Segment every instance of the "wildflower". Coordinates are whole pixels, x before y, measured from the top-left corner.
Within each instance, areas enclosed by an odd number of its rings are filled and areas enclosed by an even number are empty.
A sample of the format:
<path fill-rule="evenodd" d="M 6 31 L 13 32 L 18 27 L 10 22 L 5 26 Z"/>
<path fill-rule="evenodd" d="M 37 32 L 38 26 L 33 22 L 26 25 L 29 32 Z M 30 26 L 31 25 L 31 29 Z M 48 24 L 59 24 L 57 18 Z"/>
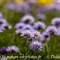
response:
<path fill-rule="evenodd" d="M 57 28 L 58 31 L 58 35 L 60 35 L 60 27 Z"/>
<path fill-rule="evenodd" d="M 18 28 L 15 32 L 17 33 L 15 34 L 21 35 L 23 32 L 23 30 L 19 29 Z"/>
<path fill-rule="evenodd" d="M 16 46 L 9 46 L 7 49 L 7 51 L 13 52 L 11 51 L 15 52 L 19 52 L 19 48 Z"/>
<path fill-rule="evenodd" d="M 33 16 L 31 15 L 27 15 L 23 16 L 23 18 L 21 20 L 21 22 L 28 24 L 30 24 L 34 23 L 35 20 Z"/>
<path fill-rule="evenodd" d="M 43 22 L 38 22 L 34 23 L 34 24 L 33 28 L 36 29 L 45 29 L 46 27 L 45 23 Z"/>
<path fill-rule="evenodd" d="M 38 19 L 40 19 L 45 20 L 46 18 L 46 16 L 44 14 L 40 13 L 37 14 Z"/>
<path fill-rule="evenodd" d="M 59 27 L 60 25 L 60 18 L 56 17 L 57 18 L 53 18 L 51 24 L 57 27 Z"/>
<path fill-rule="evenodd" d="M 8 48 L 3 47 L 5 48 L 1 48 L 0 51 L 1 54 L 4 54 L 8 52 L 7 49 Z"/>
<path fill-rule="evenodd" d="M 42 43 L 37 41 L 33 41 L 32 43 L 31 41 L 30 48 L 32 50 L 38 50 L 42 51 L 43 45 Z"/>
<path fill-rule="evenodd" d="M 27 14 L 31 12 L 31 8 L 29 4 L 25 2 L 24 2 L 20 4 L 17 4 L 16 7 L 16 11 L 19 12 L 23 12 L 21 13 Z"/>
<path fill-rule="evenodd" d="M 23 38 L 30 40 L 34 37 L 33 33 L 29 30 L 24 30 L 22 34 L 20 35 L 23 36 L 25 37 Z"/>
<path fill-rule="evenodd" d="M 7 60 L 7 58 L 6 57 L 2 57 L 0 60 Z"/>
<path fill-rule="evenodd" d="M 16 7 L 14 3 L 10 3 L 6 5 L 6 8 L 10 10 L 15 11 L 16 9 Z"/>
<path fill-rule="evenodd" d="M 0 19 L 4 17 L 3 16 L 1 12 L 0 15 Z"/>
<path fill-rule="evenodd" d="M 34 36 L 35 39 L 39 39 L 41 35 L 39 31 L 33 30 L 33 32 L 32 32 Z"/>
<path fill-rule="evenodd" d="M 58 31 L 56 27 L 54 26 L 48 26 L 46 30 L 46 32 L 47 32 L 53 35 L 58 35 Z"/>
<path fill-rule="evenodd" d="M 50 39 L 50 34 L 47 32 L 43 32 L 40 37 L 40 41 L 43 41 L 41 42 L 45 41 L 49 41 Z"/>
<path fill-rule="evenodd" d="M 4 23 L 3 26 L 5 29 L 12 29 L 12 26 L 7 23 Z"/>
<path fill-rule="evenodd" d="M 17 29 L 22 29 L 26 26 L 25 25 L 24 23 L 20 23 L 20 22 L 16 24 L 15 27 Z"/>
<path fill-rule="evenodd" d="M 26 24 L 23 29 L 26 30 L 32 30 L 33 29 L 31 25 L 27 24 Z"/>
<path fill-rule="evenodd" d="M 37 0 L 27 0 L 28 3 L 33 5 L 37 4 Z"/>

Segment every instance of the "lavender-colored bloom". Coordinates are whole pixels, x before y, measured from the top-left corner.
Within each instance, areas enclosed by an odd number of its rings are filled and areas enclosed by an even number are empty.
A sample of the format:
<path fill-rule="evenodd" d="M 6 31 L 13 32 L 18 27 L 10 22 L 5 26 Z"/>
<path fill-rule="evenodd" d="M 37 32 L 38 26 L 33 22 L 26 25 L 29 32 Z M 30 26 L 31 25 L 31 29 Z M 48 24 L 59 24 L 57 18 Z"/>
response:
<path fill-rule="evenodd" d="M 6 19 L 2 19 L 4 18 L 0 19 L 0 25 L 5 24 L 3 23 L 7 23 Z"/>
<path fill-rule="evenodd" d="M 29 30 L 24 30 L 21 35 L 22 36 L 24 36 L 24 38 L 29 40 L 33 38 L 34 37 L 33 33 Z"/>
<path fill-rule="evenodd" d="M 37 0 L 27 0 L 28 3 L 33 5 L 37 4 Z"/>
<path fill-rule="evenodd" d="M 4 23 L 3 26 L 5 29 L 12 29 L 12 26 L 7 23 Z"/>
<path fill-rule="evenodd" d="M 56 27 L 54 26 L 48 26 L 46 30 L 46 32 L 47 32 L 53 35 L 58 35 L 58 31 Z"/>
<path fill-rule="evenodd" d="M 45 23 L 43 22 L 38 22 L 34 23 L 34 24 L 33 28 L 36 29 L 45 29 L 46 27 Z"/>
<path fill-rule="evenodd" d="M 2 57 L 0 60 L 7 60 L 7 58 L 6 57 Z"/>
<path fill-rule="evenodd" d="M 33 29 L 31 25 L 27 24 L 26 24 L 23 29 L 26 30 L 32 30 Z"/>
<path fill-rule="evenodd" d="M 10 52 L 14 51 L 15 52 L 19 52 L 19 48 L 16 46 L 9 46 L 7 49 L 7 51 L 11 51 Z"/>
<path fill-rule="evenodd" d="M 0 13 L 0 19 L 4 17 L 3 16 L 1 12 Z"/>
<path fill-rule="evenodd" d="M 37 41 L 33 41 L 32 43 L 31 41 L 30 48 L 32 50 L 38 50 L 42 51 L 43 45 L 42 43 Z"/>
<path fill-rule="evenodd" d="M 33 30 L 32 32 L 34 36 L 33 38 L 38 39 L 39 39 L 41 35 L 39 31 Z"/>
<path fill-rule="evenodd" d="M 58 31 L 58 35 L 60 35 L 60 27 L 57 28 Z"/>
<path fill-rule="evenodd" d="M 16 10 L 17 12 L 21 12 L 26 14 L 30 12 L 31 10 L 31 8 L 29 4 L 25 2 L 22 3 L 18 4 L 17 3 Z"/>
<path fill-rule="evenodd" d="M 54 18 L 53 17 L 51 24 L 57 27 L 59 27 L 60 25 L 60 18 L 58 17 Z"/>
<path fill-rule="evenodd" d="M 45 20 L 46 18 L 46 16 L 42 13 L 38 13 L 37 16 L 38 20 L 39 19 Z"/>
<path fill-rule="evenodd" d="M 7 49 L 8 48 L 3 47 L 5 48 L 1 48 L 0 51 L 1 54 L 4 54 L 8 52 Z"/>
<path fill-rule="evenodd" d="M 33 16 L 31 15 L 26 15 L 21 18 L 21 22 L 28 24 L 30 24 L 34 23 L 35 20 Z"/>
<path fill-rule="evenodd" d="M 22 29 L 26 26 L 25 25 L 24 23 L 20 23 L 20 22 L 16 24 L 15 27 L 17 29 Z"/>
<path fill-rule="evenodd" d="M 47 5 L 39 7 L 37 11 L 38 11 L 39 14 L 40 12 L 43 13 L 49 11 L 53 9 L 52 5 L 48 5 L 50 6 Z"/>
<path fill-rule="evenodd" d="M 15 34 L 21 35 L 23 32 L 23 30 L 19 29 L 18 28 L 15 32 L 17 33 Z"/>
<path fill-rule="evenodd" d="M 43 32 L 40 37 L 40 41 L 43 41 L 41 42 L 45 41 L 49 41 L 50 39 L 50 34 L 47 32 Z"/>
<path fill-rule="evenodd" d="M 16 8 L 15 4 L 14 3 L 10 3 L 6 5 L 6 8 L 10 9 L 8 10 L 13 10 L 13 12 Z"/>

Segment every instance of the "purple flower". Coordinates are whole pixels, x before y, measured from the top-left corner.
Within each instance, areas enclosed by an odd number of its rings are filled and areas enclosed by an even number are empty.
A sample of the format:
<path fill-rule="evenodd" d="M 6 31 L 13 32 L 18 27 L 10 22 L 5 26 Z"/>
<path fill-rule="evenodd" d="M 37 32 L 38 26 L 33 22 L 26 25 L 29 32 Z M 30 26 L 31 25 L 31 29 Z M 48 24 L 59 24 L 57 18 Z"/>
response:
<path fill-rule="evenodd" d="M 22 3 L 18 4 L 17 3 L 16 10 L 17 12 L 21 12 L 26 14 L 30 12 L 31 10 L 31 8 L 29 4 L 25 2 Z"/>
<path fill-rule="evenodd" d="M 19 48 L 16 46 L 9 46 L 7 49 L 7 51 L 11 51 L 10 52 L 14 51 L 15 52 L 19 52 Z"/>
<path fill-rule="evenodd" d="M 57 28 L 58 31 L 58 35 L 60 35 L 60 27 Z"/>
<path fill-rule="evenodd" d="M 16 10 L 16 7 L 14 3 L 10 3 L 5 6 L 10 10 L 14 10 L 12 11 Z"/>
<path fill-rule="evenodd" d="M 4 17 L 3 16 L 1 12 L 0 13 L 0 19 Z"/>
<path fill-rule="evenodd" d="M 37 0 L 27 0 L 28 3 L 33 5 L 37 4 Z"/>
<path fill-rule="evenodd" d="M 4 23 L 3 26 L 5 29 L 12 29 L 12 26 L 7 23 Z"/>
<path fill-rule="evenodd" d="M 33 29 L 31 25 L 27 24 L 26 24 L 23 29 L 26 30 L 32 30 Z"/>
<path fill-rule="evenodd" d="M 58 17 L 54 18 L 53 17 L 51 24 L 57 27 L 60 27 L 60 18 Z"/>
<path fill-rule="evenodd" d="M 46 32 L 47 32 L 53 35 L 58 35 L 58 31 L 56 27 L 54 26 L 48 26 L 46 30 Z"/>
<path fill-rule="evenodd" d="M 34 36 L 33 38 L 38 39 L 39 39 L 41 35 L 39 31 L 33 30 L 32 32 Z"/>
<path fill-rule="evenodd" d="M 34 41 L 30 43 L 30 49 L 33 50 L 38 50 L 42 51 L 43 45 L 42 43 L 37 41 Z"/>
<path fill-rule="evenodd" d="M 15 27 L 17 29 L 22 29 L 26 26 L 25 25 L 24 23 L 20 23 L 20 22 L 16 24 Z"/>
<path fill-rule="evenodd" d="M 29 30 L 24 30 L 21 35 L 22 36 L 24 36 L 24 38 L 30 40 L 34 37 L 33 33 Z"/>
<path fill-rule="evenodd" d="M 46 18 L 46 16 L 42 13 L 38 13 L 37 16 L 38 20 L 39 19 L 45 20 Z"/>
<path fill-rule="evenodd" d="M 49 41 L 50 39 L 50 34 L 47 32 L 43 32 L 40 37 L 40 41 L 43 41 L 41 42 L 45 41 Z"/>
<path fill-rule="evenodd" d="M 7 58 L 6 57 L 2 57 L 1 60 L 7 60 Z"/>
<path fill-rule="evenodd" d="M 23 32 L 23 30 L 19 29 L 18 28 L 15 32 L 17 33 L 15 34 L 21 35 Z"/>
<path fill-rule="evenodd" d="M 21 18 L 21 22 L 28 24 L 30 24 L 34 23 L 35 20 L 33 16 L 31 15 L 26 15 Z"/>
<path fill-rule="evenodd" d="M 46 27 L 45 23 L 43 22 L 38 22 L 34 23 L 34 24 L 33 28 L 36 29 L 45 29 Z"/>
<path fill-rule="evenodd" d="M 4 54 L 8 52 L 7 49 L 8 48 L 3 47 L 5 48 L 1 48 L 0 51 L 1 54 Z"/>

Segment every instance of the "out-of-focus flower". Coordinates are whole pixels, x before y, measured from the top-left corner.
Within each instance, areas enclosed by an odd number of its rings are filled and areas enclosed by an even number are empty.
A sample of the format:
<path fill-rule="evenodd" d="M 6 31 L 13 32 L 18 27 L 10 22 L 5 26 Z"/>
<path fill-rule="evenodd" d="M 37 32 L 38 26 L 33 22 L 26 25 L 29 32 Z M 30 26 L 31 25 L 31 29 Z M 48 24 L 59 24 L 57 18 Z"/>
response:
<path fill-rule="evenodd" d="M 33 41 L 32 43 L 31 41 L 30 48 L 32 50 L 38 50 L 42 51 L 43 45 L 42 43 L 37 41 Z"/>
<path fill-rule="evenodd" d="M 12 26 L 7 23 L 4 23 L 3 26 L 5 29 L 12 29 Z"/>
<path fill-rule="evenodd" d="M 4 54 L 8 52 L 7 49 L 8 48 L 3 47 L 5 48 L 1 48 L 0 51 L 1 54 Z"/>
<path fill-rule="evenodd" d="M 0 19 L 4 17 L 3 16 L 1 12 L 0 13 Z"/>
<path fill-rule="evenodd" d="M 56 27 L 54 26 L 48 26 L 46 30 L 46 32 L 50 33 L 52 35 L 58 35 L 58 31 Z"/>
<path fill-rule="evenodd" d="M 30 4 L 34 4 L 33 5 L 37 4 L 37 0 L 28 0 L 26 1 Z"/>
<path fill-rule="evenodd" d="M 15 34 L 21 35 L 23 32 L 23 30 L 19 29 L 18 28 L 15 32 L 17 33 Z"/>
<path fill-rule="evenodd" d="M 40 13 L 38 13 L 37 16 L 38 20 L 39 19 L 45 20 L 46 18 L 46 16 L 44 14 Z"/>
<path fill-rule="evenodd" d="M 17 29 L 22 29 L 26 26 L 25 25 L 24 23 L 20 23 L 20 22 L 16 24 L 15 27 Z"/>
<path fill-rule="evenodd" d="M 6 7 L 7 9 L 15 11 L 16 9 L 16 7 L 14 3 L 10 3 L 6 5 Z"/>
<path fill-rule="evenodd" d="M 58 31 L 58 35 L 60 35 L 60 27 L 57 28 Z"/>
<path fill-rule="evenodd" d="M 7 58 L 6 57 L 2 57 L 0 60 L 7 60 Z"/>
<path fill-rule="evenodd" d="M 45 23 L 43 22 L 38 22 L 34 23 L 34 24 L 33 28 L 36 29 L 45 29 L 46 27 Z"/>
<path fill-rule="evenodd" d="M 40 37 L 40 41 L 43 41 L 41 42 L 45 41 L 49 41 L 50 39 L 50 34 L 47 32 L 43 32 Z"/>
<path fill-rule="evenodd" d="M 17 4 L 16 7 L 16 11 L 19 12 L 23 12 L 21 13 L 27 14 L 31 12 L 31 8 L 29 4 L 25 2 L 24 2 L 20 4 Z"/>
<path fill-rule="evenodd" d="M 38 3 L 41 4 L 45 5 L 49 5 L 54 3 L 54 0 L 38 0 Z"/>
<path fill-rule="evenodd" d="M 57 18 L 53 18 L 51 24 L 57 27 L 60 27 L 60 18 L 56 17 Z"/>
<path fill-rule="evenodd" d="M 8 48 L 7 46 L 7 51 L 13 52 L 11 51 L 18 52 L 19 52 L 19 48 L 16 46 L 9 46 Z"/>
<path fill-rule="evenodd" d="M 0 26 L 0 32 L 3 32 L 5 30 L 4 26 Z"/>
<path fill-rule="evenodd" d="M 33 16 L 31 15 L 26 15 L 21 18 L 21 22 L 28 24 L 30 24 L 34 23 L 35 20 Z"/>
<path fill-rule="evenodd" d="M 43 6 L 42 6 L 37 9 L 37 10 L 38 13 L 42 13 L 47 12 L 53 9 L 53 8 L 50 4 L 49 6 L 47 5 Z"/>

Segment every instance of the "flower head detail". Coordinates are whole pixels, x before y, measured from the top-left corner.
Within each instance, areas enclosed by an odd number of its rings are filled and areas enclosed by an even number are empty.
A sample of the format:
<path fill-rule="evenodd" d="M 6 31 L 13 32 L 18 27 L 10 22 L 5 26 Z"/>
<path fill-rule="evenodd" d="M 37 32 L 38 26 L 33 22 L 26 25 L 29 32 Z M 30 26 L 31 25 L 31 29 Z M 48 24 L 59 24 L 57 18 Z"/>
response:
<path fill-rule="evenodd" d="M 36 29 L 45 29 L 46 27 L 45 23 L 43 22 L 38 22 L 34 23 L 34 24 L 33 28 Z"/>
<path fill-rule="evenodd" d="M 57 18 L 53 18 L 51 24 L 57 27 L 59 27 L 60 25 L 60 18 L 56 17 Z"/>
<path fill-rule="evenodd" d="M 47 32 L 53 35 L 58 35 L 58 31 L 56 27 L 54 26 L 48 26 L 46 30 L 46 32 Z"/>
<path fill-rule="evenodd" d="M 33 41 L 32 43 L 31 41 L 30 48 L 32 50 L 40 50 L 41 51 L 43 47 L 43 44 L 42 43 L 37 41 Z"/>
<path fill-rule="evenodd" d="M 9 46 L 7 49 L 7 51 L 11 51 L 10 52 L 14 51 L 15 52 L 19 52 L 19 48 L 16 46 Z"/>
<path fill-rule="evenodd" d="M 50 34 L 47 32 L 43 32 L 40 37 L 40 41 L 43 41 L 41 42 L 45 41 L 49 41 L 50 39 Z"/>
<path fill-rule="evenodd" d="M 21 20 L 21 22 L 28 24 L 30 24 L 34 23 L 35 20 L 33 16 L 31 15 L 27 15 L 23 16 L 23 18 Z"/>

